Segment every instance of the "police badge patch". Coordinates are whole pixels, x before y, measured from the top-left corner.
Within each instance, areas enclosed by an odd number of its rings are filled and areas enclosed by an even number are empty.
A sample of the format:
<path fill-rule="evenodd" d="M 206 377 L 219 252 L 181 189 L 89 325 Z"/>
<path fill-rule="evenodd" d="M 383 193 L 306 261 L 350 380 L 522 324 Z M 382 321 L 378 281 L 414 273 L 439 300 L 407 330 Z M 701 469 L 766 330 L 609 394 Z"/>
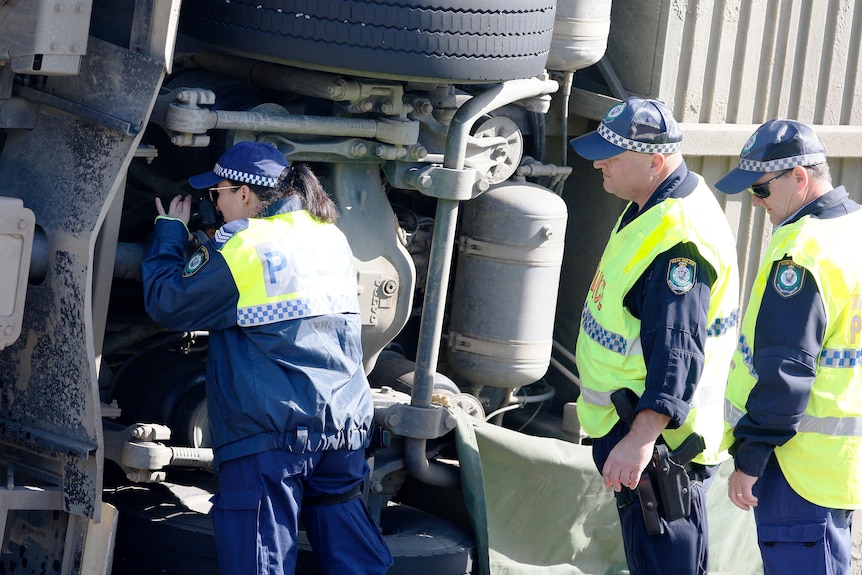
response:
<path fill-rule="evenodd" d="M 678 295 L 684 294 L 690 290 L 694 283 L 696 268 L 696 264 L 692 259 L 680 257 L 671 259 L 668 266 L 667 283 L 672 292 Z"/>
<path fill-rule="evenodd" d="M 203 267 L 208 261 L 210 256 L 206 246 L 201 246 L 188 261 L 184 269 L 182 276 L 185 277 L 189 277 L 193 275 Z"/>
<path fill-rule="evenodd" d="M 777 266 L 773 284 L 775 289 L 782 297 L 787 298 L 791 297 L 798 293 L 801 289 L 803 284 L 804 274 L 801 268 L 790 259 L 780 261 Z"/>

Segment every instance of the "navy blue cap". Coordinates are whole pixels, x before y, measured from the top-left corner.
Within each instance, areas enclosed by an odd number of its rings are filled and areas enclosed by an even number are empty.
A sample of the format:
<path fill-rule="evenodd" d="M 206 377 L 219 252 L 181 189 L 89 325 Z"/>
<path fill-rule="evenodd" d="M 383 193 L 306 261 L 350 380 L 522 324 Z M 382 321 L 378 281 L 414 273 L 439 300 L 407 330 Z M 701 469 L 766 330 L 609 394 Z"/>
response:
<path fill-rule="evenodd" d="M 746 190 L 765 173 L 780 171 L 798 166 L 807 166 L 825 163 L 827 159 L 826 148 L 811 127 L 797 121 L 785 119 L 773 119 L 760 126 L 744 145 L 740 154 L 738 165 L 716 183 L 716 188 L 727 194 L 735 194 Z"/>
<path fill-rule="evenodd" d="M 279 181 L 279 177 L 289 164 L 282 153 L 272 144 L 247 141 L 241 141 L 231 147 L 222 154 L 212 171 L 190 177 L 189 182 L 192 187 L 199 189 L 211 187 L 225 179 L 268 187 L 276 187 Z"/>
<path fill-rule="evenodd" d="M 603 160 L 629 150 L 642 153 L 677 153 L 681 150 L 682 133 L 669 108 L 664 104 L 656 100 L 631 97 L 612 107 L 606 114 L 596 131 L 574 138 L 570 142 L 575 151 L 586 160 Z"/>

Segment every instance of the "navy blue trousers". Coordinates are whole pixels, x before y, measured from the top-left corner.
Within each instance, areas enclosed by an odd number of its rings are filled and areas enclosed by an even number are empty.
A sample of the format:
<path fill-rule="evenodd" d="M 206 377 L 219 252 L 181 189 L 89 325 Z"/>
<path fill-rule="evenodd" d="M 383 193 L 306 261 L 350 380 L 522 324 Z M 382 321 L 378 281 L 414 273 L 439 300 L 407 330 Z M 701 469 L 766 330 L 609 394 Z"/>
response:
<path fill-rule="evenodd" d="M 619 515 L 626 558 L 631 575 L 705 575 L 708 571 L 708 533 L 706 499 L 706 491 L 715 471 L 713 467 L 698 466 L 700 480 L 692 483 L 691 492 L 691 512 L 689 516 L 669 522 L 661 520 L 666 532 L 660 535 L 648 535 L 637 492 L 624 487 L 617 497 Z M 593 458 L 600 473 L 611 450 L 629 430 L 628 426 L 620 421 L 607 435 L 593 441 Z"/>
<path fill-rule="evenodd" d="M 802 498 L 790 487 L 774 457 L 753 487 L 753 493 L 758 499 L 758 505 L 754 509 L 760 551 L 764 564 L 764 575 L 849 575 L 851 567 L 851 536 L 850 529 L 851 511 L 825 508 L 814 504 Z"/>
<path fill-rule="evenodd" d="M 294 574 L 298 550 L 297 541 L 300 517 L 318 563 L 326 575 L 384 575 L 392 562 L 391 555 L 361 498 L 355 497 L 345 501 L 326 497 L 348 492 L 362 481 L 369 471 L 362 451 L 337 450 L 313 453 L 295 454 L 282 451 L 271 451 L 227 461 L 218 469 L 219 491 L 213 498 L 212 513 L 220 572 L 231 575 L 290 575 Z M 312 497 L 327 504 L 302 506 L 303 499 Z"/>

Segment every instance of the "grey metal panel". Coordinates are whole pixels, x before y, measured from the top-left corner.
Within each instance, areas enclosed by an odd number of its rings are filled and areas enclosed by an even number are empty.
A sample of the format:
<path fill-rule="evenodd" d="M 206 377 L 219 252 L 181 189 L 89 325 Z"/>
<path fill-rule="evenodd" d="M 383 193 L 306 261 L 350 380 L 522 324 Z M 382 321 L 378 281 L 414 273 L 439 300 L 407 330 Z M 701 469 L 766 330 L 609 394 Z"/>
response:
<path fill-rule="evenodd" d="M 862 125 L 862 101 L 853 97 L 862 73 L 859 42 L 862 37 L 862 3 L 858 0 L 828 0 L 751 2 L 747 0 L 664 0 L 649 2 L 638 0 L 615 0 L 612 9 L 612 22 L 607 55 L 629 92 L 660 98 L 673 107 L 679 121 L 688 122 L 759 124 L 772 117 L 785 116 L 816 124 Z"/>
<path fill-rule="evenodd" d="M 607 58 L 629 93 L 657 98 L 669 104 L 691 138 L 684 141 L 683 150 L 690 168 L 702 174 L 710 186 L 735 165 L 737 152 L 758 125 L 774 117 L 793 118 L 819 127 L 830 154 L 833 183 L 845 185 L 853 199 L 862 200 L 862 99 L 854 96 L 862 81 L 862 0 L 753 1 L 747 0 L 613 0 Z M 763 210 L 754 210 L 745 195 L 727 197 L 717 192 L 737 239 L 744 299 L 748 293 L 761 256 L 771 234 L 771 226 Z"/>
<path fill-rule="evenodd" d="M 97 363 L 107 301 L 104 277 L 111 277 L 113 265 L 100 248 L 115 244 L 117 239 L 99 235 L 117 231 L 104 221 L 112 203 L 122 192 L 120 185 L 143 132 L 135 128 L 145 125 L 164 75 L 164 64 L 91 37 L 88 57 L 82 61 L 81 77 L 95 79 L 91 86 L 82 85 L 76 77 L 52 76 L 39 91 L 45 96 L 36 126 L 31 130 L 9 130 L 0 159 L 0 195 L 21 199 L 33 212 L 47 240 L 48 270 L 41 284 L 28 286 L 21 338 L 0 354 L 0 441 L 6 458 L 14 449 L 28 466 L 63 479 L 65 511 L 97 519 L 101 509 L 101 423 L 97 376 Z M 104 113 L 90 114 L 89 103 L 95 101 L 106 107 Z M 110 83 L 108 77 L 124 81 Z"/>

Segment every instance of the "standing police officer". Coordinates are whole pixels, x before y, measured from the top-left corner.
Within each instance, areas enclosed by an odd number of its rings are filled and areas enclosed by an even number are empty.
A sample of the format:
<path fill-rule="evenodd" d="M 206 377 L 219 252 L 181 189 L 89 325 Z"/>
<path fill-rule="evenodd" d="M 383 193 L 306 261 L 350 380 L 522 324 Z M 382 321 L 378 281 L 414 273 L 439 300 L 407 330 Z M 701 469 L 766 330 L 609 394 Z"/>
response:
<path fill-rule="evenodd" d="M 717 189 L 729 194 L 750 190 L 754 207 L 764 206 L 775 228 L 753 286 L 727 389 L 726 419 L 729 427 L 725 440 L 734 456 L 735 470 L 730 478 L 728 497 L 744 511 L 754 507 L 759 544 L 766 574 L 850 573 L 850 509 L 862 507 L 862 259 L 858 252 L 858 239 L 862 225 L 862 212 L 842 186 L 833 189 L 825 147 L 810 126 L 791 120 L 775 119 L 762 124 L 742 148 L 738 166 L 716 183 Z"/>
<path fill-rule="evenodd" d="M 729 363 L 735 340 L 739 290 L 734 240 L 721 207 L 700 176 L 688 170 L 680 152 L 682 133 L 667 106 L 655 100 L 629 98 L 609 110 L 596 131 L 571 140 L 574 150 L 602 171 L 604 190 L 629 201 L 612 232 L 597 269 L 582 312 L 576 357 L 582 387 L 576 406 L 583 430 L 593 438 L 593 457 L 606 485 L 615 489 L 628 565 L 632 574 L 690 575 L 707 573 L 708 549 L 705 489 L 721 459 L 722 401 Z M 681 496 L 691 496 L 690 513 L 681 517 L 655 513 L 655 499 L 643 488 L 653 483 L 641 478 L 656 450 L 656 443 L 672 451 L 698 435 L 705 443 L 684 469 L 692 486 Z M 631 395 L 630 415 L 616 410 L 614 400 L 620 390 Z"/>
<path fill-rule="evenodd" d="M 227 223 L 187 261 L 185 255 L 192 198 L 175 197 L 166 211 L 157 198 L 158 213 L 153 240 L 142 266 L 146 310 L 157 322 L 169 329 L 210 331 L 206 381 L 208 408 L 219 488 L 213 499 L 213 517 L 220 571 L 232 575 L 293 574 L 297 555 L 298 522 L 301 517 L 322 571 L 330 575 L 382 575 L 393 561 L 360 496 L 360 484 L 369 470 L 364 457 L 374 408 L 362 361 L 359 306 L 351 252 L 345 237 L 334 224 L 337 208 L 305 164 L 288 166 L 283 155 L 272 145 L 242 141 L 223 153 L 212 171 L 189 178 L 193 188 L 206 188 Z"/>

